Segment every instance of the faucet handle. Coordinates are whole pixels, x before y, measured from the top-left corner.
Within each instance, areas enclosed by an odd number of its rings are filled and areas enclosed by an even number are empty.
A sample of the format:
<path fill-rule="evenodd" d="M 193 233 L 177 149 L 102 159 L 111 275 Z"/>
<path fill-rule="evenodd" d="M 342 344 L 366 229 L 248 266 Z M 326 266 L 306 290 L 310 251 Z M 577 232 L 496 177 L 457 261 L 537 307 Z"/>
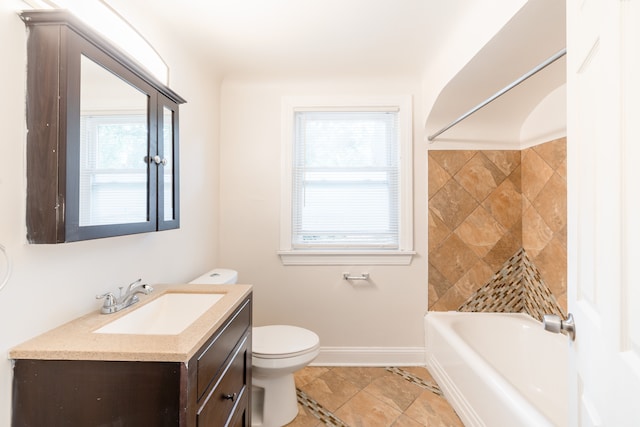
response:
<path fill-rule="evenodd" d="M 103 305 L 101 309 L 101 313 L 106 314 L 112 313 L 117 311 L 117 300 L 114 294 L 110 292 L 100 295 L 96 295 L 96 299 L 100 299 L 104 298 L 105 300 Z"/>
<path fill-rule="evenodd" d="M 113 293 L 111 292 L 107 292 L 107 293 L 100 295 L 96 295 L 96 299 L 100 299 L 104 298 L 105 300 L 104 304 L 103 305 L 104 307 L 108 307 L 112 306 L 116 304 L 116 299 Z"/>

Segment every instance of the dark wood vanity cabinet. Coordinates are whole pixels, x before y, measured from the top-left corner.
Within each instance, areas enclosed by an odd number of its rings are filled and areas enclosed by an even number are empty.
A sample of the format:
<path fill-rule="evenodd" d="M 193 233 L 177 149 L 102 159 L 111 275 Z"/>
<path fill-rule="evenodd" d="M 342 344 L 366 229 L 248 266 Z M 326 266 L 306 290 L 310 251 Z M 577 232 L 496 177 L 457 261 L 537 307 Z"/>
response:
<path fill-rule="evenodd" d="M 12 427 L 41 426 L 75 426 L 84 427 L 101 426 L 134 427 L 150 426 L 157 427 L 194 427 L 251 426 L 251 340 L 252 306 L 251 297 L 247 297 L 225 322 L 187 362 L 68 360 L 38 360 L 24 359 L 14 360 Z"/>
<path fill-rule="evenodd" d="M 192 419 L 185 425 L 202 427 L 213 426 L 250 426 L 251 368 L 251 301 L 247 300 L 225 325 L 220 332 L 214 335 L 199 351 L 190 362 L 193 366 L 192 373 L 195 373 L 195 388 L 190 395 L 191 407 L 196 408 L 195 415 L 195 424 Z"/>

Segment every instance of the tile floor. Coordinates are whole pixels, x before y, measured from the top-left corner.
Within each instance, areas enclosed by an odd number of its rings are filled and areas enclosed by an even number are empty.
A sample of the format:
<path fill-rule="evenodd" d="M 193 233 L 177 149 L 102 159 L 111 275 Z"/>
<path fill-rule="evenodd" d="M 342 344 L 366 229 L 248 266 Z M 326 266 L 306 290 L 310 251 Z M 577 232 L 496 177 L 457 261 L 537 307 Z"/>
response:
<path fill-rule="evenodd" d="M 286 427 L 320 427 L 324 426 L 347 427 L 414 427 L 427 426 L 448 427 L 452 426 L 463 427 L 462 423 L 447 401 L 441 394 L 439 388 L 427 370 L 422 367 L 385 368 L 379 367 L 313 367 L 307 367 L 295 374 L 295 378 L 298 396 L 299 415 Z"/>

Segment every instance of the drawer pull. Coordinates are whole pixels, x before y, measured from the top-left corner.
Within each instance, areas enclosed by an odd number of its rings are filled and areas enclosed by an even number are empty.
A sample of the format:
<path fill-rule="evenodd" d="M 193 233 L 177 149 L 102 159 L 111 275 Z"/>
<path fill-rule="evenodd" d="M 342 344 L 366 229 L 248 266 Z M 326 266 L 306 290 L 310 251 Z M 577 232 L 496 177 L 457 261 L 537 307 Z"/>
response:
<path fill-rule="evenodd" d="M 223 398 L 227 400 L 231 400 L 233 402 L 235 401 L 237 397 L 237 393 L 232 393 L 234 394 L 225 394 L 224 393 Z"/>

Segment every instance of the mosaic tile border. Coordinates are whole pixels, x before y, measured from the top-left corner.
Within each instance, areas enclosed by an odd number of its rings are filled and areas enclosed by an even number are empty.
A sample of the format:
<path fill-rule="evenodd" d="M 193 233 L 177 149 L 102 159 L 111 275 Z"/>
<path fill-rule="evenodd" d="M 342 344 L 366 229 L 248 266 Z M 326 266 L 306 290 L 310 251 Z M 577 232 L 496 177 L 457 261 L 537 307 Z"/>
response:
<path fill-rule="evenodd" d="M 334 427 L 350 427 L 343 422 L 336 416 L 300 389 L 296 389 L 298 403 L 306 407 L 312 415 L 321 421 L 326 425 Z"/>
<path fill-rule="evenodd" d="M 402 377 L 406 380 L 423 388 L 430 391 L 436 395 L 443 396 L 443 394 L 439 386 L 432 382 L 423 379 L 401 368 L 395 367 L 388 367 L 384 368 L 389 372 L 396 374 Z"/>
<path fill-rule="evenodd" d="M 328 426 L 335 427 L 350 427 L 342 421 L 334 414 L 325 408 L 318 402 L 301 390 L 296 387 L 297 400 L 299 404 L 307 408 L 310 413 L 316 418 Z M 439 396 L 443 396 L 442 392 L 437 384 L 423 379 L 401 368 L 395 367 L 386 367 L 385 370 L 389 372 L 400 376 L 406 380 L 423 388 Z"/>
<path fill-rule="evenodd" d="M 542 322 L 543 314 L 555 314 L 565 319 L 567 317 L 557 302 L 551 291 L 542 278 L 540 273 L 527 254 L 525 248 L 520 248 L 512 257 L 507 260 L 488 282 L 479 289 L 464 303 L 459 307 L 457 311 L 474 312 L 498 312 L 525 313 Z"/>

